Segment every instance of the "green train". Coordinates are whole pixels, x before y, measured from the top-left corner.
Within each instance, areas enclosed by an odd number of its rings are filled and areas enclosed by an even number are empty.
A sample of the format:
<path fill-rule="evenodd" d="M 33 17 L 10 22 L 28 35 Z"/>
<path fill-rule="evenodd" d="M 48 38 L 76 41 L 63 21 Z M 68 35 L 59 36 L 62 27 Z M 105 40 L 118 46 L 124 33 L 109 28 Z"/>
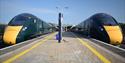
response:
<path fill-rule="evenodd" d="M 121 28 L 118 23 L 113 17 L 108 14 L 104 13 L 98 13 L 96 14 L 95 14 L 89 18 L 83 21 L 79 24 L 77 25 L 73 28 L 72 28 L 74 32 L 79 32 L 77 33 L 83 34 L 88 36 L 102 41 L 105 42 L 112 44 L 117 45 L 121 44 L 123 40 L 123 34 Z"/>
<path fill-rule="evenodd" d="M 47 23 L 42 20 L 41 20 L 35 16 L 31 14 L 27 13 L 23 13 L 21 14 L 20 14 L 16 16 L 13 18 L 12 19 L 8 24 L 8 25 L 5 30 L 4 34 L 3 39 L 5 43 L 11 45 L 24 41 L 33 37 L 34 37 L 44 34 L 49 33 L 53 31 L 54 27 Z"/>

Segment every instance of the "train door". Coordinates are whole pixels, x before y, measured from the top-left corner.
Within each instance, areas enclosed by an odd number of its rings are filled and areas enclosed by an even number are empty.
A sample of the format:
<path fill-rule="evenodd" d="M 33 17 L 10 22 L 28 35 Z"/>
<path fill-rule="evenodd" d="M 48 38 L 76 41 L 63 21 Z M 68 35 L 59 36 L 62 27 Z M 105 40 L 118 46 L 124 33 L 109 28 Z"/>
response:
<path fill-rule="evenodd" d="M 44 32 L 44 22 L 42 20 L 42 29 L 41 30 L 43 34 Z"/>
<path fill-rule="evenodd" d="M 87 31 L 88 37 L 91 37 L 91 31 L 92 23 L 92 19 L 89 19 L 87 23 L 88 25 L 87 24 L 88 30 L 87 29 L 88 33 Z"/>
<path fill-rule="evenodd" d="M 29 24 L 30 23 L 29 27 L 29 31 L 30 35 L 34 36 L 36 34 L 37 30 L 36 28 L 37 28 L 36 24 L 36 20 L 34 18 L 30 18 Z"/>

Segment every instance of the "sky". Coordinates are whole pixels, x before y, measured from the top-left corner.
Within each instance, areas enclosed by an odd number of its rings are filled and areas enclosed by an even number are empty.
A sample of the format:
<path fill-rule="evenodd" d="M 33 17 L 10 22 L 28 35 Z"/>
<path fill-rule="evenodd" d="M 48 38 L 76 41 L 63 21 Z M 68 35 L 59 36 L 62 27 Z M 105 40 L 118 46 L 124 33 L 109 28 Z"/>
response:
<path fill-rule="evenodd" d="M 22 13 L 29 13 L 34 15 L 43 20 L 47 22 L 56 23 L 58 23 L 58 13 L 61 12 L 63 13 L 64 18 L 62 22 L 64 24 L 68 24 L 75 25 L 83 21 L 93 15 L 97 13 L 106 13 L 112 16 L 119 22 L 125 23 L 125 0 L 0 0 L 0 23 L 6 23 L 6 24 L 15 16 Z M 58 9 L 56 8 L 57 6 L 58 8 Z M 69 7 L 67 8 L 64 7 Z"/>

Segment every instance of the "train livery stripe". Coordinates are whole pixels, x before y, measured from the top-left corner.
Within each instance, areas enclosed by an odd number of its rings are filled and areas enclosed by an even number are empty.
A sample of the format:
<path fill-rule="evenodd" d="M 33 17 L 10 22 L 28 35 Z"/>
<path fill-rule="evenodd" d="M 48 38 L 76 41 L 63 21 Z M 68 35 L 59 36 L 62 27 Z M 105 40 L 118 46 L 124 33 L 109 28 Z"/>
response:
<path fill-rule="evenodd" d="M 83 40 L 79 38 L 75 35 L 73 34 L 82 44 L 84 46 L 85 46 L 95 54 L 103 63 L 110 63 L 112 62 L 107 59 L 97 51 L 96 50 L 95 48 L 91 47 L 88 43 L 83 41 Z"/>
<path fill-rule="evenodd" d="M 121 44 L 123 38 L 122 33 L 119 26 L 104 26 L 104 27 L 106 31 L 109 36 L 111 44 Z"/>
<path fill-rule="evenodd" d="M 5 43 L 11 44 L 15 44 L 16 42 L 17 35 L 18 35 L 23 26 L 7 26 L 6 30 L 5 30 L 3 39 Z"/>
<path fill-rule="evenodd" d="M 30 51 L 38 46 L 42 44 L 49 39 L 57 33 L 54 33 L 44 38 L 43 39 L 43 40 L 35 44 L 31 47 L 30 48 L 25 50 L 18 54 L 3 62 L 4 63 L 10 63 L 22 56 Z"/>

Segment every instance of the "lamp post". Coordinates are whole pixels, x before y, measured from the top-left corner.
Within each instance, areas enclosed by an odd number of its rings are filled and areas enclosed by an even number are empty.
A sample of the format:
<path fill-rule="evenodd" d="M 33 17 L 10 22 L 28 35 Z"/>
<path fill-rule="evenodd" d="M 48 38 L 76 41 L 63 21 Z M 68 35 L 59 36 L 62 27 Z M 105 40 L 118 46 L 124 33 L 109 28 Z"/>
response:
<path fill-rule="evenodd" d="M 58 24 L 59 28 L 59 34 L 58 32 L 59 37 L 58 42 L 60 43 L 62 39 L 62 17 L 61 19 L 62 15 L 60 12 L 59 14 Z"/>
<path fill-rule="evenodd" d="M 59 13 L 58 22 L 59 31 L 58 34 L 58 42 L 60 43 L 62 39 L 62 23 L 63 19 L 63 15 L 62 11 L 63 13 L 63 8 L 56 7 Z M 64 7 L 66 9 L 69 7 Z"/>

